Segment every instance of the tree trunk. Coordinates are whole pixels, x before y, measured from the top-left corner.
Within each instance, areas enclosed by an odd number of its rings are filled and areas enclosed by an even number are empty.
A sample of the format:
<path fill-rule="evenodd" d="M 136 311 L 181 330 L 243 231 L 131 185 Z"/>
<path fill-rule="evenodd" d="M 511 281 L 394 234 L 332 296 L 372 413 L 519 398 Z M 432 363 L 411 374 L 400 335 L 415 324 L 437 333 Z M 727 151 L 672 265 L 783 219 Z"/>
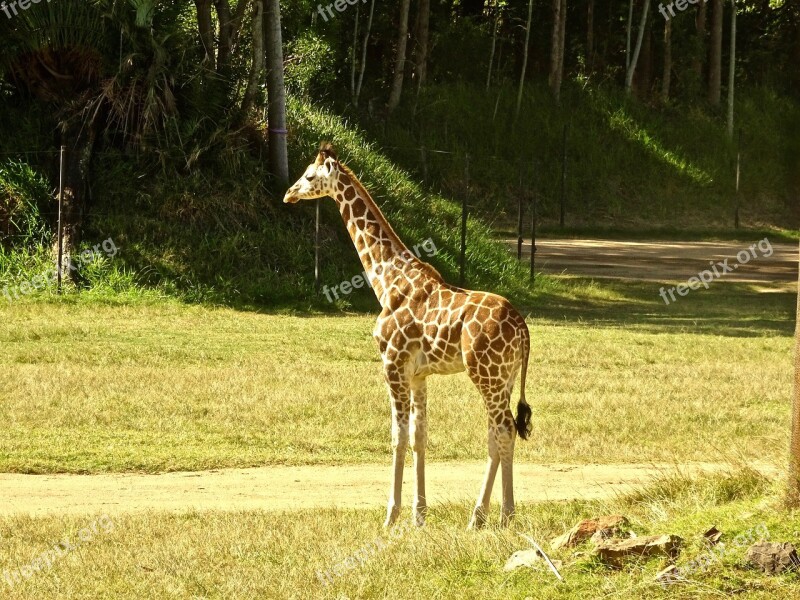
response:
<path fill-rule="evenodd" d="M 76 252 L 81 241 L 84 218 L 89 209 L 88 181 L 90 164 L 92 159 L 96 134 L 94 121 L 85 125 L 81 119 L 72 119 L 64 128 L 62 139 L 66 148 L 63 187 L 62 217 L 63 243 L 63 253 L 61 265 L 63 277 L 75 280 L 78 273 L 68 267 L 72 263 L 71 258 Z"/>
<path fill-rule="evenodd" d="M 270 167 L 272 172 L 282 184 L 287 183 L 289 178 L 286 134 L 286 100 L 284 80 L 280 7 L 279 0 L 266 0 L 265 18 L 267 37 L 266 57 L 268 72 L 267 82 L 268 92 L 268 114 Z"/>
<path fill-rule="evenodd" d="M 427 68 L 429 47 L 430 0 L 419 0 L 418 11 L 418 27 L 416 35 L 417 42 L 416 63 L 415 67 L 417 78 L 417 95 L 425 83 L 427 75 Z"/>
<path fill-rule="evenodd" d="M 247 87 L 244 96 L 242 104 L 242 108 L 243 118 L 247 115 L 254 105 L 264 65 L 264 36 L 263 32 L 264 18 L 263 13 L 264 9 L 263 4 L 264 0 L 253 0 L 254 11 L 253 14 L 252 64 Z"/>
<path fill-rule="evenodd" d="M 799 282 L 796 310 L 796 322 L 794 340 L 794 381 L 792 397 L 792 407 L 791 430 L 789 476 L 786 504 L 792 508 L 800 507 L 800 284 Z"/>
<path fill-rule="evenodd" d="M 586 51 L 587 69 L 590 73 L 593 69 L 594 59 L 594 0 L 588 0 L 587 15 L 587 46 Z"/>
<path fill-rule="evenodd" d="M 552 4 L 553 24 L 551 36 L 551 51 L 550 64 L 549 83 L 553 96 L 558 104 L 560 97 L 560 90 L 563 66 L 563 31 L 565 23 L 566 4 L 566 0 L 552 0 Z"/>
<path fill-rule="evenodd" d="M 735 82 L 736 48 L 736 17 L 737 9 L 735 0 L 731 0 L 731 30 L 729 67 L 728 80 L 728 105 L 727 130 L 729 139 L 733 140 L 734 128 L 734 104 Z"/>
<path fill-rule="evenodd" d="M 387 105 L 387 111 L 390 115 L 399 105 L 402 93 L 404 74 L 405 70 L 408 30 L 408 22 L 410 6 L 410 0 L 401 0 L 400 9 L 397 43 L 393 80 Z"/>
<path fill-rule="evenodd" d="M 486 83 L 486 90 L 488 91 L 490 87 L 496 47 L 498 29 L 501 11 L 499 2 L 495 1 L 494 5 L 495 15 L 492 39 Z"/>
<path fill-rule="evenodd" d="M 368 44 L 372 26 L 375 4 L 375 0 L 371 0 L 369 15 L 363 42 L 361 59 L 360 63 L 358 80 L 353 98 L 353 106 L 358 107 L 362 87 L 366 64 Z"/>
<path fill-rule="evenodd" d="M 533 0 L 529 0 L 528 9 L 528 13 L 526 27 L 525 43 L 523 51 L 523 61 L 517 98 L 515 114 L 515 120 L 518 118 L 521 106 L 522 99 L 529 52 L 528 48 L 532 21 L 532 16 Z M 555 2 L 559 0 L 552 0 Z"/>
<path fill-rule="evenodd" d="M 645 0 L 637 38 L 637 43 L 626 74 L 625 89 L 628 94 L 631 92 L 634 73 L 636 68 L 641 48 L 645 30 L 647 23 L 647 19 L 649 10 L 650 0 Z"/>
<path fill-rule="evenodd" d="M 357 61 L 357 50 L 359 34 L 360 14 L 360 2 L 357 1 L 354 22 L 354 29 L 353 42 L 351 50 L 351 62 L 350 83 L 351 99 L 355 97 Z"/>
<path fill-rule="evenodd" d="M 653 75 L 653 47 L 652 22 L 648 19 L 646 26 L 642 47 L 637 66 L 636 83 L 636 87 L 646 96 L 650 91 Z"/>
<path fill-rule="evenodd" d="M 198 29 L 201 43 L 205 54 L 203 62 L 207 69 L 212 71 L 216 71 L 216 63 L 214 47 L 214 33 L 211 6 L 211 0 L 195 0 L 197 12 Z"/>
<path fill-rule="evenodd" d="M 563 78 L 565 50 L 565 33 L 567 13 L 567 0 L 561 0 L 560 20 L 559 31 L 559 39 L 558 66 L 557 83 L 554 94 L 556 103 L 560 103 L 560 95 Z"/>
<path fill-rule="evenodd" d="M 722 44 L 723 14 L 723 0 L 712 0 L 712 17 L 709 64 L 708 101 L 712 106 L 718 106 L 721 98 L 721 66 Z"/>
<path fill-rule="evenodd" d="M 632 26 L 634 7 L 634 0 L 629 0 L 629 7 L 627 24 L 626 29 L 626 73 L 630 69 L 631 57 L 631 38 Z"/>
<path fill-rule="evenodd" d="M 240 0 L 232 13 L 230 7 L 229 0 L 214 0 L 219 26 L 219 37 L 217 61 L 217 69 L 219 73 L 228 75 L 232 55 L 241 27 L 244 16 L 249 0 Z"/>
<path fill-rule="evenodd" d="M 695 21 L 696 27 L 696 34 L 697 46 L 693 60 L 693 67 L 699 80 L 702 86 L 703 76 L 703 69 L 705 62 L 705 57 L 707 53 L 706 44 L 706 17 L 707 13 L 706 2 L 699 2 L 699 5 Z"/>
<path fill-rule="evenodd" d="M 661 91 L 661 96 L 662 102 L 668 102 L 670 94 L 671 75 L 672 65 L 671 30 L 671 19 L 666 19 L 664 26 L 664 50 L 663 71 Z"/>

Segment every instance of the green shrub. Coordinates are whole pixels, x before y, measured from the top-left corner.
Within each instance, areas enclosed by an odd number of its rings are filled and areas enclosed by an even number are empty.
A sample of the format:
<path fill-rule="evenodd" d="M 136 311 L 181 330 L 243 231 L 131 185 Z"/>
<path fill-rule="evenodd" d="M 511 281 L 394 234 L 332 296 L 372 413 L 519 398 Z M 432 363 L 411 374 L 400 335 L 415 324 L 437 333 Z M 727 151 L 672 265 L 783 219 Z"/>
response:
<path fill-rule="evenodd" d="M 288 43 L 286 57 L 285 80 L 287 91 L 296 95 L 306 98 L 323 95 L 325 89 L 330 89 L 336 77 L 336 71 L 329 68 L 328 58 L 333 51 L 330 45 L 321 37 L 310 31 L 306 31 L 304 34 Z"/>
<path fill-rule="evenodd" d="M 24 162 L 8 161 L 0 165 L 0 245 L 4 249 L 15 247 L 31 248 L 45 243 L 49 229 L 42 213 L 50 199 L 49 185 L 46 179 Z"/>

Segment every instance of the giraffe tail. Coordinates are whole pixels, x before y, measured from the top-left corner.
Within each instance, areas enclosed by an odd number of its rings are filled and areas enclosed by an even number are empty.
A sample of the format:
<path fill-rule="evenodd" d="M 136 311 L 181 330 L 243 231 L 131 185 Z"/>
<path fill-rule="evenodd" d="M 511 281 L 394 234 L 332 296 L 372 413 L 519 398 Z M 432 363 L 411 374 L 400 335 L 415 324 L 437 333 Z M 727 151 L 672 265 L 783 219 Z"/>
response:
<path fill-rule="evenodd" d="M 526 379 L 530 350 L 530 338 L 528 334 L 523 338 L 522 351 L 521 378 L 520 386 L 521 392 L 520 399 L 517 406 L 517 415 L 515 421 L 515 426 L 518 434 L 523 440 L 527 440 L 531 431 L 531 427 L 530 423 L 532 416 L 532 411 L 530 406 L 525 399 L 525 393 Z"/>

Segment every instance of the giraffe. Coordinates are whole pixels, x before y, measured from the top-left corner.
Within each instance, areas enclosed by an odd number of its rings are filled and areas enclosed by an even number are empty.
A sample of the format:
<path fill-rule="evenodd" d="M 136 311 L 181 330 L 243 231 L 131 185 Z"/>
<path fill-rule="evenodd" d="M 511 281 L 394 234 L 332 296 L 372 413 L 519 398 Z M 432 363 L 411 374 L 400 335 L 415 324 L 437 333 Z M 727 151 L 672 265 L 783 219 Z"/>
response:
<path fill-rule="evenodd" d="M 339 161 L 333 146 L 323 142 L 315 159 L 285 195 L 284 203 L 329 196 L 334 199 L 382 309 L 373 332 L 383 362 L 383 373 L 391 401 L 393 466 L 385 527 L 391 527 L 399 517 L 406 450 L 410 440 L 415 474 L 415 488 L 412 519 L 417 526 L 424 525 L 427 513 L 425 478 L 425 459 L 428 433 L 426 379 L 431 374 L 452 374 L 465 371 L 482 396 L 487 412 L 488 429 L 487 440 L 489 457 L 482 486 L 468 528 L 481 528 L 486 524 L 493 484 L 499 466 L 502 474 L 502 526 L 508 525 L 514 514 L 513 477 L 513 456 L 516 436 L 528 439 L 532 410 L 525 399 L 525 382 L 530 346 L 530 336 L 525 320 L 505 298 L 488 292 L 466 290 L 446 283 L 435 269 L 415 256 L 402 242 L 370 195 L 349 168 Z M 516 377 L 521 373 L 521 392 L 515 419 L 510 408 L 511 393 Z"/>

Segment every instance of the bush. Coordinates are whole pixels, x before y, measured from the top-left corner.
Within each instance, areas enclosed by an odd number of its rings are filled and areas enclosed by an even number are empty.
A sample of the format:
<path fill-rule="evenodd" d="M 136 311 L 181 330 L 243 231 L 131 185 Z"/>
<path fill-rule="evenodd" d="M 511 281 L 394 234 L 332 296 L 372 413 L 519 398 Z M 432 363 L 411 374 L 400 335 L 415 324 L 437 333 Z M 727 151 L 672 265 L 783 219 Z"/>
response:
<path fill-rule="evenodd" d="M 9 161 L 0 165 L 0 245 L 4 248 L 18 247 L 31 248 L 44 244 L 48 236 L 49 229 L 42 213 L 50 200 L 50 190 L 47 180 L 24 162 Z"/>
<path fill-rule="evenodd" d="M 287 44 L 285 75 L 285 84 L 288 92 L 306 98 L 314 96 L 318 97 L 331 87 L 336 78 L 336 70 L 329 68 L 329 58 L 333 51 L 330 45 L 321 37 L 310 31 L 306 32 Z"/>

